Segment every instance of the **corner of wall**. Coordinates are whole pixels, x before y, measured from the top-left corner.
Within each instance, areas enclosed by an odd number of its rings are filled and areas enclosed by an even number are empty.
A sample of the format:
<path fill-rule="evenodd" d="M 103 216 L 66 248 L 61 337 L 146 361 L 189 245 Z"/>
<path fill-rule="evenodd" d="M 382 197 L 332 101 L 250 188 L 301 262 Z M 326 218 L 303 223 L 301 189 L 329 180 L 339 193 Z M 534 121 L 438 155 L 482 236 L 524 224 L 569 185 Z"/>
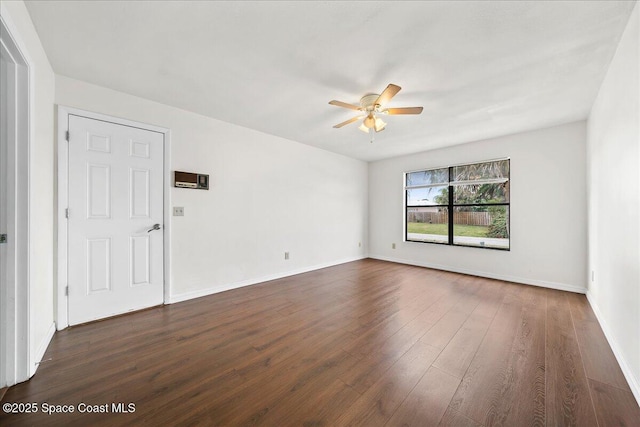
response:
<path fill-rule="evenodd" d="M 619 344 L 615 339 L 611 329 L 606 321 L 591 292 L 587 291 L 586 296 L 593 311 L 613 352 L 635 398 L 640 405 L 640 385 L 634 376 L 631 368 L 624 357 Z"/>
<path fill-rule="evenodd" d="M 56 324 L 52 322 L 48 329 L 46 334 L 42 339 L 38 345 L 37 349 L 32 354 L 30 365 L 29 370 L 30 368 L 29 377 L 33 376 L 36 372 L 39 366 L 43 361 L 44 355 L 56 331 Z"/>

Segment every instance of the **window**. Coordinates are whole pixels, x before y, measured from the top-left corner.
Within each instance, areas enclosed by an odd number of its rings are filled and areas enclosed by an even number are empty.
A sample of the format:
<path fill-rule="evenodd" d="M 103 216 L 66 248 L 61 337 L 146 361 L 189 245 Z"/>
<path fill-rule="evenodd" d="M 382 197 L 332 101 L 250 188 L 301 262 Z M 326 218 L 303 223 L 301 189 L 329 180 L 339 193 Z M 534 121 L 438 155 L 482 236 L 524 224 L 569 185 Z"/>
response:
<path fill-rule="evenodd" d="M 409 241 L 510 250 L 509 216 L 509 159 L 505 159 L 405 173 L 405 240 Z"/>

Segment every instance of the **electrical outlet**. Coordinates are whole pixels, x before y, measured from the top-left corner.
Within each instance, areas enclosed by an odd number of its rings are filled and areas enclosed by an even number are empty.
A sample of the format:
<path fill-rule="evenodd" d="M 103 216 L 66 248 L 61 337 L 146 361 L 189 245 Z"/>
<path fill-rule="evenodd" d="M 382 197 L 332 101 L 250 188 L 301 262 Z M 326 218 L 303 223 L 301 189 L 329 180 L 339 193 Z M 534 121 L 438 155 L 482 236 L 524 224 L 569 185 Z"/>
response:
<path fill-rule="evenodd" d="M 173 207 L 173 216 L 184 216 L 184 207 Z"/>
<path fill-rule="evenodd" d="M 287 260 L 289 259 L 289 252 L 285 252 L 284 255 L 284 259 Z"/>
<path fill-rule="evenodd" d="M 361 247 L 362 245 L 362 244 L 360 241 L 358 246 Z"/>
<path fill-rule="evenodd" d="M 396 249 L 396 243 L 392 243 L 392 249 Z"/>
<path fill-rule="evenodd" d="M 592 270 L 591 273 L 591 281 L 594 282 L 595 280 L 595 271 Z"/>

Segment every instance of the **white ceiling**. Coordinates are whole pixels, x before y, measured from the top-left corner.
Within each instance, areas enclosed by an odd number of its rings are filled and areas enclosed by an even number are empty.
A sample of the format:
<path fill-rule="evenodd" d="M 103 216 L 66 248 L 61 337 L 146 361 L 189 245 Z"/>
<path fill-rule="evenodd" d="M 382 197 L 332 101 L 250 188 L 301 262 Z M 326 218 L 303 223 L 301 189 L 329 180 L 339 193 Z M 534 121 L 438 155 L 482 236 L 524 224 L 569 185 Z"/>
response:
<path fill-rule="evenodd" d="M 323 2 L 52 1 L 28 1 L 26 5 L 56 73 L 128 93 L 271 134 L 368 161 L 568 122 L 586 118 L 635 2 L 602 1 L 566 2 L 483 1 L 477 2 Z M 353 124 L 337 130 L 331 127 L 353 116 L 355 112 L 326 104 L 333 99 L 356 104 L 365 93 L 380 93 L 391 82 L 403 88 L 388 106 L 425 106 L 421 116 L 387 116 L 387 129 L 377 135 L 374 143 Z"/>

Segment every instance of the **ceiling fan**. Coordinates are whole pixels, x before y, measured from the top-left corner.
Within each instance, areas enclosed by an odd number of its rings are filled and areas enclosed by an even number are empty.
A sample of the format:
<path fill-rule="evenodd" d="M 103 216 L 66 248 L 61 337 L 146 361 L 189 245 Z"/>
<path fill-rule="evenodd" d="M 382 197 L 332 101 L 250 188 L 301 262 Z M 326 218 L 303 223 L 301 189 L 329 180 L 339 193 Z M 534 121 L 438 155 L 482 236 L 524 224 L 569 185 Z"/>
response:
<path fill-rule="evenodd" d="M 360 101 L 360 106 L 347 103 L 335 100 L 330 101 L 329 104 L 361 112 L 361 114 L 348 120 L 333 126 L 335 128 L 339 128 L 362 119 L 364 119 L 358 129 L 369 134 L 372 131 L 379 132 L 385 129 L 386 123 L 376 115 L 383 114 L 395 115 L 410 114 L 421 114 L 423 107 L 383 108 L 383 106 L 395 96 L 400 91 L 401 87 L 394 84 L 389 84 L 381 94 L 368 94 L 362 97 Z"/>

